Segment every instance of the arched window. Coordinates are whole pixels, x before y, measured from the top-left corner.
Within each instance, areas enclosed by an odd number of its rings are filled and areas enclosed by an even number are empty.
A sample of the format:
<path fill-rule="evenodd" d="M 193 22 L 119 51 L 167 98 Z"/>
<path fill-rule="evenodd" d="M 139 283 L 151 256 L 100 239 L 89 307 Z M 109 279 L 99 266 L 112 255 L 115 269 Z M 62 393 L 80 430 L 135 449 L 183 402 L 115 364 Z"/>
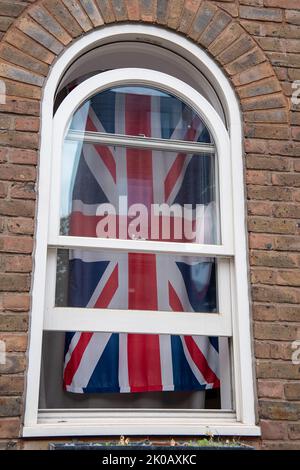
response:
<path fill-rule="evenodd" d="M 84 53 L 68 69 L 57 88 L 54 110 L 51 152 L 40 156 L 49 160 L 40 174 L 39 216 L 44 218 L 44 237 L 37 233 L 36 264 L 39 252 L 46 254 L 44 269 L 36 267 L 33 297 L 33 315 L 41 307 L 39 322 L 33 322 L 31 353 L 24 435 L 105 434 L 200 434 L 208 431 L 220 434 L 256 434 L 253 403 L 253 388 L 247 392 L 242 382 L 245 371 L 251 377 L 249 318 L 242 329 L 243 317 L 238 310 L 241 303 L 240 288 L 248 305 L 246 271 L 239 254 L 245 238 L 243 223 L 244 215 L 239 184 L 243 177 L 239 175 L 236 189 L 231 137 L 226 109 L 217 92 L 204 75 L 186 58 L 157 46 L 124 40 L 117 44 L 106 44 Z M 242 228 L 241 240 L 236 239 L 237 217 Z M 33 358 L 34 348 L 42 359 Z"/>

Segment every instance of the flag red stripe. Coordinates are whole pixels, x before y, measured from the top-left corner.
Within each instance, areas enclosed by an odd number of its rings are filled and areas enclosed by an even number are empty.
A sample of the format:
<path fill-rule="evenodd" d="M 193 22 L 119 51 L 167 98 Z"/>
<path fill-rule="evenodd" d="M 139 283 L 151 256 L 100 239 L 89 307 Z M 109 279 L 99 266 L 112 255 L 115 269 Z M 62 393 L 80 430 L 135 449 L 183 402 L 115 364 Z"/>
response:
<path fill-rule="evenodd" d="M 118 265 L 116 265 L 107 282 L 105 286 L 102 290 L 94 306 L 94 308 L 105 308 L 109 307 L 109 305 L 118 288 Z"/>
<path fill-rule="evenodd" d="M 73 351 L 70 359 L 64 371 L 64 385 L 65 387 L 71 384 L 74 376 L 80 364 L 81 360 L 86 348 L 88 345 L 93 333 L 89 332 L 82 332 L 79 339 L 77 344 Z"/>
<path fill-rule="evenodd" d="M 161 368 L 160 359 L 159 335 L 129 334 L 127 343 L 128 359 L 128 370 L 129 382 L 132 392 L 158 390 L 162 390 Z M 130 253 L 128 257 L 128 309 L 144 309 L 157 310 L 157 292 L 156 259 L 155 255 Z M 143 203 L 148 209 L 150 214 L 150 206 L 153 201 L 153 185 L 152 152 L 148 150 L 127 149 L 126 155 L 127 163 L 127 182 L 128 206 L 137 203 Z M 125 104 L 125 129 L 127 135 L 151 135 L 151 96 L 127 94 Z"/>
<path fill-rule="evenodd" d="M 209 384 L 213 384 L 213 387 L 220 387 L 220 382 L 218 378 L 215 374 L 210 368 L 207 360 L 191 336 L 184 336 L 185 343 L 193 361 L 201 373 L 205 380 Z"/>

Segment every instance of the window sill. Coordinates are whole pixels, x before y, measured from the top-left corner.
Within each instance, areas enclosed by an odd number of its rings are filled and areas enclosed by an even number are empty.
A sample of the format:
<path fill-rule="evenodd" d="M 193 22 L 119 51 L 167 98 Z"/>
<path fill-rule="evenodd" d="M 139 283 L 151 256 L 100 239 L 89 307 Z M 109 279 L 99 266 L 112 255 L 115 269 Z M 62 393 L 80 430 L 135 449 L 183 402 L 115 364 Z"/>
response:
<path fill-rule="evenodd" d="M 23 437 L 79 436 L 132 435 L 179 435 L 240 436 L 261 436 L 260 426 L 245 424 L 237 421 L 234 412 L 220 412 L 212 411 L 208 412 L 182 411 L 183 412 L 148 410 L 139 411 L 133 410 L 109 410 L 101 412 L 93 410 L 88 412 L 81 410 L 70 411 L 66 412 L 57 410 L 39 412 L 38 424 L 25 425 L 23 429 Z"/>

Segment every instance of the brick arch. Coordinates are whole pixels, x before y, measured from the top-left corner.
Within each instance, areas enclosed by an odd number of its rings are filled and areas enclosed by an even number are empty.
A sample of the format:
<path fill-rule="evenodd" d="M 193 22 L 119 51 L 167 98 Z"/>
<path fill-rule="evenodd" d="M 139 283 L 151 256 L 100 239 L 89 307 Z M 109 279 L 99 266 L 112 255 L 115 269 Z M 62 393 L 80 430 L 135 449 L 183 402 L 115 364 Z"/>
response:
<path fill-rule="evenodd" d="M 240 100 L 244 123 L 248 194 L 248 227 L 250 235 L 253 314 L 256 321 L 254 336 L 259 339 L 270 337 L 277 341 L 276 332 L 271 331 L 271 320 L 295 321 L 296 313 L 290 305 L 287 312 L 281 308 L 281 303 L 296 304 L 300 298 L 290 271 L 283 273 L 278 281 L 271 267 L 296 268 L 298 259 L 294 253 L 299 247 L 299 240 L 295 237 L 298 213 L 294 201 L 299 201 L 299 192 L 294 191 L 300 184 L 300 175 L 289 171 L 299 168 L 289 157 L 296 156 L 299 149 L 294 147 L 290 139 L 289 104 L 267 55 L 236 18 L 211 1 L 197 0 L 172 0 L 172 9 L 169 0 L 27 0 L 24 11 L 20 2 L 7 2 L 7 31 L 0 41 L 0 78 L 6 82 L 7 102 L 0 107 L 1 131 L 0 161 L 5 163 L 1 171 L 0 192 L 0 212 L 4 217 L 4 227 L 0 220 L 3 237 L 0 241 L 0 250 L 9 254 L 0 267 L 5 273 L 5 284 L 7 291 L 3 299 L 3 330 L 18 332 L 9 344 L 12 352 L 17 352 L 12 361 L 11 373 L 20 373 L 24 370 L 25 358 L 21 353 L 26 350 L 26 338 L 23 334 L 27 328 L 29 301 L 31 258 L 33 243 L 35 207 L 35 168 L 39 143 L 39 115 L 43 87 L 51 65 L 69 44 L 87 32 L 115 22 L 143 22 L 163 26 L 186 36 L 210 53 L 229 78 Z M 259 397 L 290 398 L 284 394 L 282 383 L 273 391 L 267 379 L 279 378 L 281 364 L 267 372 L 268 353 L 258 341 L 254 352 L 262 361 L 258 369 Z M 1 437 L 14 439 L 18 436 L 21 412 L 17 400 L 13 404 L 12 418 L 5 421 Z M 271 424 L 276 412 L 262 399 L 261 406 L 265 427 Z M 15 385 L 17 397 L 23 393 L 22 375 Z M 292 379 L 298 377 L 291 367 L 288 371 Z"/>
<path fill-rule="evenodd" d="M 115 22 L 136 21 L 161 25 L 176 31 L 192 40 L 208 51 L 221 66 L 229 78 L 239 97 L 244 115 L 244 127 L 245 137 L 258 138 L 288 138 L 289 129 L 284 126 L 288 121 L 288 103 L 278 79 L 266 55 L 249 33 L 242 28 L 238 21 L 221 8 L 210 1 L 196 0 L 178 0 L 171 2 L 164 0 L 150 1 L 138 0 L 31 0 L 24 12 L 18 1 L 8 10 L 11 15 L 17 16 L 2 39 L 0 45 L 0 76 L 7 81 L 7 95 L 37 100 L 41 97 L 41 90 L 51 64 L 67 45 L 88 31 Z"/>

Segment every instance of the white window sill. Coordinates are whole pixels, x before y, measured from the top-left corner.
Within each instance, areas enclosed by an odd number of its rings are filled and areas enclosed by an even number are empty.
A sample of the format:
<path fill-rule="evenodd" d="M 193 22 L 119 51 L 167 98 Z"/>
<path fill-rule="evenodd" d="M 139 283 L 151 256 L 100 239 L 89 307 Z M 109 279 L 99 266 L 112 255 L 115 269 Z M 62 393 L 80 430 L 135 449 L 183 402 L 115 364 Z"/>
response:
<path fill-rule="evenodd" d="M 79 410 L 66 412 L 61 412 L 54 410 L 50 412 L 40 411 L 37 424 L 23 426 L 23 437 L 44 437 L 67 436 L 142 435 L 198 435 L 221 436 L 261 436 L 260 426 L 245 424 L 237 421 L 234 412 L 194 412 L 185 411 L 181 412 L 149 410 L 140 411 L 132 410 L 123 411 L 119 410 L 108 410 L 104 412 L 94 411 L 87 412 Z"/>

